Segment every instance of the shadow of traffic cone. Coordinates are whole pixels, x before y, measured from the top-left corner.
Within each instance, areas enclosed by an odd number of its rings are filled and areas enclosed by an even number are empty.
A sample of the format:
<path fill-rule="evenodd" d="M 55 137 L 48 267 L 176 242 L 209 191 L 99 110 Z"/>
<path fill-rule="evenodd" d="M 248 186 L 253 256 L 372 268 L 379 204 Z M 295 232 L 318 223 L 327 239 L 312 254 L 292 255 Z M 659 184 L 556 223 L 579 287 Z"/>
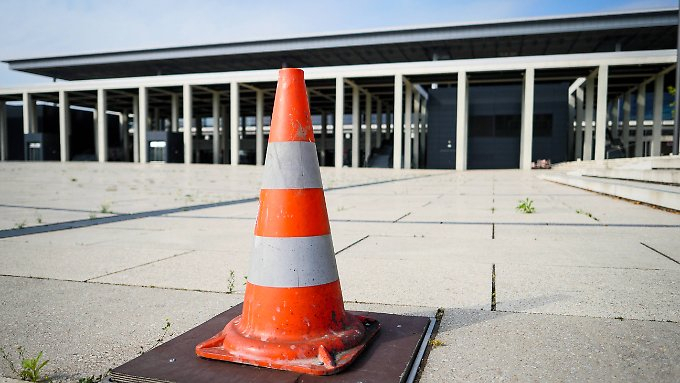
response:
<path fill-rule="evenodd" d="M 260 205 L 255 230 L 254 250 L 245 293 L 242 314 L 230 321 L 220 333 L 196 346 L 196 354 L 202 357 L 317 375 L 327 375 L 336 373 L 347 367 L 359 354 L 379 330 L 380 324 L 372 319 L 347 313 L 344 308 L 317 157 L 303 71 L 298 69 L 282 69 L 279 74 L 260 199 Z"/>

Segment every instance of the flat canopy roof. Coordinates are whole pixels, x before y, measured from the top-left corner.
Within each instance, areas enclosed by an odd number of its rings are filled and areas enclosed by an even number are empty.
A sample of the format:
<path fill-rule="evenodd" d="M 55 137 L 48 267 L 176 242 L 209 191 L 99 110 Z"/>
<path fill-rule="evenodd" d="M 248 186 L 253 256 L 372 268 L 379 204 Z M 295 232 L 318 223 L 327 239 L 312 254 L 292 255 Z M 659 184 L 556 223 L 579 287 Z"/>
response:
<path fill-rule="evenodd" d="M 661 9 L 647 11 L 550 17 L 482 23 L 431 26 L 403 29 L 386 29 L 370 31 L 206 45 L 14 60 L 5 61 L 14 70 L 69 80 L 147 76 L 192 73 L 221 72 L 279 68 L 283 66 L 310 67 L 478 58 L 543 55 L 598 52 L 673 49 L 677 47 L 678 9 Z"/>

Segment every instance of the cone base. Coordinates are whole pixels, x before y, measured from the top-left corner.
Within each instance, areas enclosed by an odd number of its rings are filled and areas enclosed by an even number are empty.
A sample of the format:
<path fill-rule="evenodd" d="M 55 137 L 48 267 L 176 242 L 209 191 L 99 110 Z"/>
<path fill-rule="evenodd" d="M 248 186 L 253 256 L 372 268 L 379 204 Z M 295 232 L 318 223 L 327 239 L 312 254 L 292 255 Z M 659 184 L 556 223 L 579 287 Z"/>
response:
<path fill-rule="evenodd" d="M 283 347 L 290 347 L 290 343 L 278 343 L 249 339 L 249 343 L 256 343 L 255 349 L 249 347 L 245 348 L 236 346 L 237 342 L 224 342 L 225 338 L 235 338 L 244 337 L 233 326 L 227 325 L 222 332 L 196 346 L 196 353 L 199 357 L 249 365 L 296 372 L 314 375 L 330 375 L 340 372 L 351 364 L 366 347 L 378 332 L 381 327 L 379 321 L 363 316 L 355 316 L 364 328 L 364 334 L 361 340 L 354 347 L 329 353 L 321 343 L 325 343 L 329 341 L 340 340 L 340 335 L 330 334 L 325 335 L 323 341 L 317 346 L 318 356 L 296 359 L 284 359 L 276 357 L 277 351 Z M 239 320 L 241 316 L 237 316 L 230 324 L 234 321 Z M 270 351 L 263 355 L 262 349 Z"/>

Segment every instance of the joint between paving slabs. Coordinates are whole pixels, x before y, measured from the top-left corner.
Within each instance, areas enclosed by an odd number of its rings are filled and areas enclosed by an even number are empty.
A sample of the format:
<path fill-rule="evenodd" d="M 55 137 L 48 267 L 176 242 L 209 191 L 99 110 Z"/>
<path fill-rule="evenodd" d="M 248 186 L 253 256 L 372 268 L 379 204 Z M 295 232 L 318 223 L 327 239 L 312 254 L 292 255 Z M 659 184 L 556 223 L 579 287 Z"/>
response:
<path fill-rule="evenodd" d="M 393 221 L 392 223 L 397 223 L 402 219 L 412 214 L 412 212 L 409 212 L 405 214 Z"/>
<path fill-rule="evenodd" d="M 673 262 L 677 264 L 680 264 L 680 261 L 677 260 L 648 245 L 642 242 L 640 242 L 640 244 L 657 253 L 668 259 Z"/>
<path fill-rule="evenodd" d="M 84 280 L 84 282 L 90 282 L 94 280 L 119 273 L 131 270 L 136 268 L 145 266 L 156 263 L 162 261 L 170 259 L 183 255 L 189 254 L 195 251 L 193 249 L 188 251 L 180 252 L 180 253 L 148 262 L 119 270 L 94 277 Z"/>
<path fill-rule="evenodd" d="M 491 306 L 490 310 L 492 311 L 496 311 L 496 271 L 495 264 L 492 264 L 491 285 Z"/>
<path fill-rule="evenodd" d="M 361 242 L 369 237 L 369 235 L 366 235 L 358 240 L 343 248 L 335 253 L 336 256 L 342 252 L 357 244 Z"/>
<path fill-rule="evenodd" d="M 616 317 L 606 316 L 584 315 L 570 314 L 562 313 L 540 312 L 525 311 L 511 310 L 496 310 L 497 313 L 512 314 L 535 315 L 549 316 L 568 317 L 580 318 L 601 319 L 617 320 L 622 321 L 624 320 L 629 321 L 648 322 L 665 323 L 669 323 L 676 324 L 680 322 L 674 320 L 666 319 L 649 319 L 629 318 L 625 318 L 620 316 Z"/>

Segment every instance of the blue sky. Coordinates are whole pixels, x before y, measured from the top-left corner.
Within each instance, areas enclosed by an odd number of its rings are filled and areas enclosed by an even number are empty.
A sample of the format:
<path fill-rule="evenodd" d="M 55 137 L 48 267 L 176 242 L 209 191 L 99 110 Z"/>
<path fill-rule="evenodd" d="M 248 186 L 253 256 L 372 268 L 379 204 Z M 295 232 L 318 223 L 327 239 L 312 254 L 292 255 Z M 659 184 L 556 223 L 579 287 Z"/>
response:
<path fill-rule="evenodd" d="M 568 0 L 483 0 L 469 1 L 401 0 L 289 1 L 242 0 L 0 0 L 0 60 L 189 45 L 260 39 L 320 33 L 327 33 L 381 28 L 450 23 L 459 23 L 542 16 L 677 7 L 677 0 Z M 52 79 L 10 71 L 6 64 L 0 63 L 0 87 L 46 82 Z"/>

